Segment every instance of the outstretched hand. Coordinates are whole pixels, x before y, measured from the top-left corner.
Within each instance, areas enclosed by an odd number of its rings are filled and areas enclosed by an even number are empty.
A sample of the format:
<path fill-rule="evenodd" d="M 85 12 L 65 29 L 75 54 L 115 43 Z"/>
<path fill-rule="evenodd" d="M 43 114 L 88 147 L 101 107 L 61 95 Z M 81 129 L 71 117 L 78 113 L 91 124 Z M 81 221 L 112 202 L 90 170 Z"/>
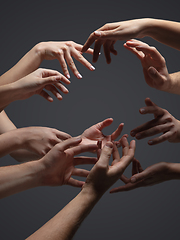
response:
<path fill-rule="evenodd" d="M 120 146 L 120 139 L 119 141 L 115 141 L 117 139 L 120 135 L 122 131 L 124 124 L 125 123 L 121 123 L 118 127 L 111 135 L 107 135 L 107 136 L 102 133 L 102 130 L 106 127 L 112 124 L 113 120 L 112 118 L 107 118 L 109 119 L 105 119 L 105 120 L 94 125 L 84 131 L 81 136 L 82 138 L 82 144 L 95 144 L 99 141 L 103 142 L 102 143 L 102 148 L 106 143 L 108 141 L 114 141 L 116 145 Z M 123 135 L 126 136 L 127 136 L 127 134 Z"/>
<path fill-rule="evenodd" d="M 152 136 L 157 134 L 162 133 L 161 135 L 148 141 L 149 146 L 150 145 L 154 145 L 163 142 L 167 140 L 174 143 L 176 142 L 180 142 L 180 121 L 176 119 L 166 110 L 159 107 L 155 104 L 152 102 L 150 98 L 146 98 L 145 101 L 146 105 L 147 106 L 140 109 L 140 113 L 143 114 L 154 114 L 154 119 L 137 127 L 130 132 L 132 133 L 130 133 L 132 137 L 136 137 L 138 140 L 141 139 Z"/>
<path fill-rule="evenodd" d="M 137 159 L 133 159 L 132 166 L 132 177 L 128 179 L 128 178 L 123 175 L 121 176 L 121 180 L 126 184 L 123 186 L 118 187 L 111 190 L 111 193 L 126 191 L 132 190 L 136 188 L 150 186 L 172 179 L 173 177 L 170 172 L 169 169 L 168 164 L 170 163 L 162 162 L 158 163 L 151 166 L 143 170 L 140 163 Z"/>

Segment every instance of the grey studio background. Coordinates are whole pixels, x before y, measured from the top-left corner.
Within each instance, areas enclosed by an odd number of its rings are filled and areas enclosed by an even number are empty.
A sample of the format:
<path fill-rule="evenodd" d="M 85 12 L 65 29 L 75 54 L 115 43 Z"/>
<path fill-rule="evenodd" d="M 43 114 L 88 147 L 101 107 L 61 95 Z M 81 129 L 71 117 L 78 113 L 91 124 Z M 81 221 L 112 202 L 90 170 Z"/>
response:
<path fill-rule="evenodd" d="M 44 126 L 56 128 L 75 136 L 79 135 L 90 126 L 109 117 L 114 119 L 114 123 L 103 132 L 109 134 L 116 129 L 119 123 L 125 122 L 123 133 L 129 133 L 132 129 L 146 121 L 152 119 L 152 115 L 144 116 L 139 115 L 139 108 L 144 106 L 144 99 L 149 96 L 156 104 L 167 109 L 175 118 L 180 119 L 180 96 L 173 95 L 150 88 L 145 82 L 140 62 L 135 56 L 123 48 L 123 42 L 118 41 L 115 46 L 118 52 L 118 56 L 112 56 L 112 63 L 107 66 L 103 52 L 95 65 L 96 70 L 91 72 L 76 61 L 76 65 L 83 76 L 81 80 L 76 79 L 71 72 L 71 83 L 68 87 L 70 92 L 60 101 L 54 99 L 53 103 L 48 102 L 39 96 L 34 96 L 27 100 L 14 102 L 6 108 L 7 114 L 17 127 L 32 126 Z M 1 31 L 0 47 L 1 59 L 0 75 L 10 68 L 28 51 L 38 42 L 52 40 L 56 41 L 71 40 L 83 44 L 91 32 L 106 23 L 136 18 L 151 17 L 180 21 L 178 1 L 162 1 L 158 0 L 146 1 L 142 0 L 136 1 L 84 1 L 80 0 L 74 1 L 60 1 L 56 0 L 46 1 L 1 1 L 0 15 Z M 179 206 L 180 196 L 179 191 L 180 181 L 170 181 L 151 187 L 137 189 L 129 192 L 113 194 L 106 193 L 83 223 L 73 239 L 79 240 L 100 239 L 179 239 L 179 220 L 180 210 Z M 72 199 L 77 195 L 80 190 L 66 185 L 61 187 L 45 187 L 29 190 L 1 200 L 0 205 L 0 239 L 24 239 L 40 227 L 60 210 Z M 143 168 L 160 161 L 179 162 L 179 145 L 166 142 L 152 147 L 147 144 L 148 139 L 137 141 L 136 157 L 142 164 Z M 149 38 L 144 38 L 143 41 L 155 46 L 166 59 L 170 73 L 180 69 L 179 62 L 180 52 L 163 45 Z M 62 73 L 58 60 L 53 61 L 43 61 L 42 67 L 57 69 Z M 7 156 L 1 159 L 1 166 L 17 163 L 11 157 Z M 130 177 L 131 166 L 125 173 Z M 85 54 L 86 58 L 91 61 L 92 57 Z M 119 181 L 116 186 L 123 184 Z"/>

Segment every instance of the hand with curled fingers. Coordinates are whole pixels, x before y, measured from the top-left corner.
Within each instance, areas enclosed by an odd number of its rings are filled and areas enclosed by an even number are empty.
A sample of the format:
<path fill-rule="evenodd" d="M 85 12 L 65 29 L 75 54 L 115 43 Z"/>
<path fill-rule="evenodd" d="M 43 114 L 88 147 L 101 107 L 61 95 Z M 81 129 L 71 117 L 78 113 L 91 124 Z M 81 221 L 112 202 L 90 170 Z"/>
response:
<path fill-rule="evenodd" d="M 135 189 L 140 187 L 144 187 L 151 186 L 157 184 L 173 179 L 179 178 L 175 172 L 173 172 L 174 165 L 173 163 L 161 162 L 148 167 L 144 170 L 142 168 L 140 162 L 136 159 L 134 157 L 132 164 L 132 177 L 128 179 L 128 178 L 122 174 L 121 179 L 125 184 L 126 185 L 122 186 L 112 189 L 111 192 L 112 193 L 127 191 Z"/>
<path fill-rule="evenodd" d="M 84 169 L 75 168 L 76 165 L 89 164 L 93 164 L 97 162 L 97 158 L 89 157 L 85 157 L 81 156 L 77 157 L 74 156 L 85 152 L 89 152 L 93 151 L 97 149 L 97 145 L 80 145 L 81 140 L 80 136 L 79 138 L 71 138 L 64 141 L 60 143 L 55 145 L 43 158 L 39 160 L 42 165 L 44 170 L 42 173 L 42 185 L 47 186 L 59 186 L 64 184 L 69 185 L 76 187 L 81 187 L 85 182 L 72 178 L 72 175 L 77 176 L 83 177 L 87 177 L 90 172 Z"/>
<path fill-rule="evenodd" d="M 66 94 L 69 92 L 67 88 L 60 82 L 62 82 L 69 85 L 70 81 L 69 80 L 57 71 L 39 68 L 39 69 L 28 75 L 13 83 L 14 89 L 18 91 L 19 93 L 20 94 L 16 94 L 18 98 L 18 99 L 23 100 L 21 99 L 26 99 L 36 94 L 37 94 L 43 97 L 50 102 L 52 102 L 53 98 L 44 90 L 46 90 L 52 93 L 58 100 L 62 100 L 62 96 L 59 91 L 59 90 Z"/>
<path fill-rule="evenodd" d="M 147 20 L 145 19 L 136 19 L 132 20 L 124 21 L 112 23 L 108 23 L 103 26 L 92 33 L 90 35 L 84 45 L 81 52 L 85 52 L 95 41 L 94 47 L 93 60 L 95 63 L 98 59 L 101 48 L 103 45 L 105 57 L 108 64 L 111 63 L 111 58 L 110 54 L 113 53 L 111 54 L 117 55 L 117 51 L 114 48 L 114 44 L 115 44 L 117 40 L 127 40 L 133 38 L 140 37 L 144 37 L 144 32 L 143 34 L 144 29 L 146 26 Z"/>
<path fill-rule="evenodd" d="M 112 124 L 113 120 L 112 118 L 108 118 L 104 120 L 103 121 L 96 124 L 87 129 L 83 132 L 81 136 L 82 138 L 82 144 L 95 144 L 99 141 L 103 142 L 102 143 L 102 148 L 106 143 L 108 141 L 115 141 L 115 144 L 118 146 L 120 146 L 120 140 L 116 141 L 114 140 L 117 139 L 119 137 L 122 131 L 124 124 L 125 123 L 121 123 L 118 127 L 111 135 L 107 135 L 107 136 L 102 133 L 102 130 L 106 127 L 107 127 Z M 124 135 L 127 136 L 127 134 Z"/>
<path fill-rule="evenodd" d="M 22 161 L 30 160 L 36 160 L 42 157 L 46 154 L 57 144 L 67 139 L 71 138 L 72 137 L 68 134 L 64 132 L 60 131 L 56 129 L 45 127 L 28 127 L 24 128 L 21 128 L 14 131 L 19 131 L 19 136 L 21 136 L 23 140 L 23 142 L 22 149 L 26 149 L 30 152 L 28 156 L 27 152 L 26 155 L 21 156 L 19 155 L 22 155 L 22 151 L 16 151 L 11 153 L 12 156 L 16 158 L 16 160 L 21 161 L 22 158 L 24 160 Z M 31 157 L 31 159 L 28 158 Z M 32 158 L 33 155 L 33 159 Z"/>
<path fill-rule="evenodd" d="M 149 86 L 159 90 L 170 92 L 171 92 L 172 84 L 172 80 L 167 68 L 165 58 L 159 53 L 155 47 L 150 46 L 144 42 L 133 39 L 127 41 L 124 45 L 125 48 L 133 53 L 141 62 L 143 69 L 143 71 L 146 82 Z"/>
<path fill-rule="evenodd" d="M 122 157 L 120 157 L 118 150 L 116 146 L 116 145 L 111 142 L 108 141 L 104 146 L 101 152 L 101 153 L 100 157 L 98 161 L 91 170 L 89 174 L 83 187 L 83 191 L 84 190 L 88 191 L 100 197 L 119 179 L 127 167 L 131 162 L 133 159 L 135 151 L 135 142 L 133 139 L 129 144 L 126 137 L 122 137 Z M 109 161 L 111 156 L 111 153 L 113 157 L 113 161 L 111 165 L 109 165 Z"/>
<path fill-rule="evenodd" d="M 170 142 L 177 143 L 175 142 L 180 142 L 180 121 L 176 119 L 166 110 L 159 107 L 150 100 L 150 98 L 146 98 L 145 101 L 146 105 L 147 106 L 140 109 L 140 113 L 143 114 L 154 114 L 154 119 L 133 129 L 130 133 L 132 137 L 136 137 L 138 140 L 141 139 L 152 136 L 161 133 L 163 134 L 159 136 L 148 141 L 149 146 L 150 145 L 154 145 L 163 142 L 167 140 Z"/>
<path fill-rule="evenodd" d="M 73 60 L 73 57 L 87 68 L 92 71 L 96 69 L 83 57 L 81 50 L 83 45 L 74 42 L 72 41 L 67 41 L 63 42 L 59 41 L 61 42 L 42 42 L 37 45 L 37 48 L 40 53 L 42 57 L 42 59 L 49 60 L 57 59 L 59 62 L 63 71 L 64 75 L 68 78 L 70 78 L 70 74 L 67 65 L 68 65 L 71 70 L 76 77 L 80 79 L 82 78 L 81 74 L 79 73 Z M 93 54 L 93 50 L 92 49 L 88 49 L 85 53 Z"/>

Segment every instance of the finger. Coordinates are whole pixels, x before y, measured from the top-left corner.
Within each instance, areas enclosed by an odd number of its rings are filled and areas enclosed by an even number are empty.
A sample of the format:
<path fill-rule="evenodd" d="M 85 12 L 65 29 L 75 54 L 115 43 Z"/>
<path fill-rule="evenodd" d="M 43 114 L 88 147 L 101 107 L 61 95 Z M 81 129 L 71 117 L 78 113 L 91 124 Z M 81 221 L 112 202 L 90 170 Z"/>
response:
<path fill-rule="evenodd" d="M 98 159 L 96 157 L 92 157 L 78 156 L 80 157 L 75 157 L 74 159 L 74 163 L 75 167 L 76 165 L 91 164 L 95 164 L 96 163 Z"/>
<path fill-rule="evenodd" d="M 62 100 L 62 96 L 56 88 L 56 87 L 52 85 L 49 85 L 45 86 L 45 89 L 51 92 L 52 92 L 52 93 L 58 100 Z"/>
<path fill-rule="evenodd" d="M 155 145 L 163 142 L 170 139 L 171 138 L 177 133 L 175 132 L 167 131 L 169 132 L 167 132 L 156 138 L 149 140 L 148 143 L 150 145 Z"/>
<path fill-rule="evenodd" d="M 72 173 L 73 176 L 86 177 L 88 176 L 89 172 L 88 170 L 75 168 L 74 169 Z"/>
<path fill-rule="evenodd" d="M 133 138 L 134 137 L 136 136 L 137 139 L 141 139 L 141 132 L 145 131 L 154 127 L 157 126 L 163 125 L 169 122 L 172 122 L 172 119 L 171 118 L 167 118 L 163 119 L 162 117 L 157 117 L 159 118 L 156 118 L 146 123 L 139 126 L 131 131 L 130 134 Z"/>
<path fill-rule="evenodd" d="M 64 74 L 67 78 L 70 78 L 70 74 L 68 70 L 68 68 L 66 62 L 64 58 L 64 52 L 62 51 L 63 52 L 57 55 L 59 56 L 57 56 L 62 69 Z"/>
<path fill-rule="evenodd" d="M 75 49 L 82 53 L 82 51 L 83 45 L 76 43 L 74 43 L 74 45 Z M 90 48 L 84 53 L 87 53 L 93 55 L 94 50 L 91 48 Z"/>
<path fill-rule="evenodd" d="M 150 114 L 152 114 L 150 113 L 157 115 L 155 116 L 160 116 L 164 115 L 164 109 L 161 108 L 157 106 L 149 106 L 141 108 L 140 108 L 139 112 L 142 114 L 148 114 L 146 113 Z"/>
<path fill-rule="evenodd" d="M 67 185 L 74 186 L 72 187 L 77 187 L 81 188 L 84 184 L 86 182 L 81 181 L 71 178 L 70 178 L 67 183 Z"/>
<path fill-rule="evenodd" d="M 143 172 L 136 174 L 131 177 L 131 183 L 140 182 L 138 181 L 144 180 L 150 177 L 151 176 L 151 172 L 150 171 L 146 169 L 146 170 L 143 171 Z"/>
<path fill-rule="evenodd" d="M 148 68 L 147 72 L 150 78 L 154 80 L 154 85 L 158 87 L 159 87 L 163 86 L 164 82 L 165 81 L 163 76 L 155 69 L 157 68 L 155 68 L 151 66 L 151 67 Z"/>
<path fill-rule="evenodd" d="M 145 100 L 145 104 L 148 106 L 158 106 L 156 104 L 152 102 L 150 98 L 146 98 Z"/>
<path fill-rule="evenodd" d="M 120 136 L 121 133 L 123 129 L 124 125 L 124 123 L 121 123 L 118 127 L 111 135 L 111 140 L 113 141 Z"/>
<path fill-rule="evenodd" d="M 121 192 L 125 191 L 129 191 L 134 189 L 137 188 L 144 186 L 143 182 L 133 183 L 130 182 L 126 184 L 126 185 L 111 189 L 110 192 L 111 193 Z"/>
<path fill-rule="evenodd" d="M 73 49 L 72 52 L 72 56 L 82 64 L 90 70 L 92 71 L 96 70 L 95 69 L 94 65 L 93 67 L 92 64 L 87 61 L 82 55 L 82 54 L 75 49 Z"/>
<path fill-rule="evenodd" d="M 102 148 L 102 141 L 98 141 L 97 144 L 98 149 L 97 150 L 97 159 L 99 159 L 101 154 Z"/>
<path fill-rule="evenodd" d="M 143 139 L 147 137 L 149 137 L 157 134 L 166 132 L 171 130 L 172 127 L 174 127 L 174 123 L 167 123 L 165 124 L 164 124 L 156 126 L 144 131 L 142 131 L 136 134 L 135 136 L 138 140 Z"/>
<path fill-rule="evenodd" d="M 135 55 L 140 61 L 144 59 L 143 58 L 145 57 L 145 54 L 142 52 L 137 50 L 136 48 L 128 46 L 125 42 L 124 47 Z"/>
<path fill-rule="evenodd" d="M 79 144 L 82 140 L 83 139 L 79 137 L 77 138 L 71 138 L 64 141 L 56 145 L 57 146 L 59 151 L 63 151 L 73 146 L 75 146 Z"/>
<path fill-rule="evenodd" d="M 48 80 L 44 79 L 50 77 L 56 77 L 56 80 L 58 80 L 66 84 L 70 84 L 70 81 L 63 75 L 58 72 L 58 71 L 46 69 L 42 69 L 41 72 L 42 70 L 42 77 L 44 80 L 44 82 Z M 50 79 L 52 78 L 48 78 Z"/>
<path fill-rule="evenodd" d="M 64 52 L 64 55 L 68 65 L 75 76 L 79 79 L 83 78 L 82 77 L 78 70 L 77 69 L 73 60 L 70 54 L 68 49 L 67 48 Z"/>
<path fill-rule="evenodd" d="M 61 91 L 65 94 L 69 93 L 69 90 L 61 83 L 55 83 L 54 85 Z"/>
<path fill-rule="evenodd" d="M 113 166 L 115 164 L 120 161 L 120 158 L 117 146 L 115 145 L 113 145 L 113 154 L 112 152 L 113 157 L 113 161 L 111 165 Z"/>
<path fill-rule="evenodd" d="M 95 43 L 94 47 L 93 60 L 91 61 L 96 62 L 97 62 L 100 52 L 101 48 L 103 42 L 102 41 L 98 41 L 98 39 Z"/>
<path fill-rule="evenodd" d="M 84 52 L 86 52 L 88 48 L 92 45 L 97 38 L 99 38 L 99 35 L 98 37 L 94 31 L 93 33 L 91 33 L 84 45 L 81 51 Z"/>
<path fill-rule="evenodd" d="M 104 167 L 107 167 L 109 165 L 109 161 L 113 150 L 113 143 L 111 142 L 107 142 L 103 148 L 101 154 L 101 155 L 97 163 L 98 164 Z"/>
<path fill-rule="evenodd" d="M 130 182 L 130 179 L 125 176 L 126 175 L 121 175 L 120 179 L 126 184 Z"/>
<path fill-rule="evenodd" d="M 112 41 L 110 48 L 110 52 L 114 54 L 115 55 L 117 55 L 117 51 L 114 49 L 114 45 L 116 41 Z"/>
<path fill-rule="evenodd" d="M 98 129 L 101 131 L 106 127 L 112 124 L 113 120 L 112 118 L 107 118 L 109 119 L 106 119 L 103 121 L 99 123 L 98 123 L 95 125 L 97 128 Z"/>
<path fill-rule="evenodd" d="M 120 166 L 123 170 L 123 172 L 132 161 L 134 157 L 135 152 L 136 144 L 134 140 L 133 139 L 130 143 L 129 148 L 127 153 L 124 153 L 127 155 L 122 156 L 122 159 L 121 157 L 120 162 L 122 166 Z"/>
<path fill-rule="evenodd" d="M 106 41 L 105 42 L 103 45 L 104 52 L 106 60 L 106 61 L 109 65 L 111 63 L 111 59 L 110 52 L 111 41 L 108 40 Z"/>
<path fill-rule="evenodd" d="M 47 101 L 52 102 L 53 102 L 53 98 L 45 91 L 43 90 L 38 94 L 41 96 L 47 100 Z"/>
<path fill-rule="evenodd" d="M 71 148 L 66 151 L 67 152 L 73 155 L 77 155 L 85 152 L 90 152 L 95 151 L 97 150 L 97 146 L 98 145 L 94 144 L 89 145 L 91 144 L 87 145 L 79 145 Z"/>
<path fill-rule="evenodd" d="M 137 161 L 134 157 L 132 164 L 132 176 L 138 173 L 139 173 L 139 170 L 138 166 L 139 166 Z"/>
<path fill-rule="evenodd" d="M 122 156 L 126 156 L 128 153 L 129 149 L 129 145 L 128 141 L 126 137 L 123 137 L 121 141 L 122 149 Z"/>

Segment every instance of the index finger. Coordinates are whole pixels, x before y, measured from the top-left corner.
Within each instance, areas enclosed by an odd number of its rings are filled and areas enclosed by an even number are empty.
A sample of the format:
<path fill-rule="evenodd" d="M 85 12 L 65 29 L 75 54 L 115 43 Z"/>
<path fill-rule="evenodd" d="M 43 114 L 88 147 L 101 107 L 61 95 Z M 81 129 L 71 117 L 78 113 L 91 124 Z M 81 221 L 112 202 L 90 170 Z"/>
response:
<path fill-rule="evenodd" d="M 92 33 L 91 33 L 84 45 L 81 51 L 84 52 L 86 52 L 88 48 L 92 45 L 95 40 L 99 38 L 99 36 L 95 35 L 95 32 L 94 32 Z"/>

